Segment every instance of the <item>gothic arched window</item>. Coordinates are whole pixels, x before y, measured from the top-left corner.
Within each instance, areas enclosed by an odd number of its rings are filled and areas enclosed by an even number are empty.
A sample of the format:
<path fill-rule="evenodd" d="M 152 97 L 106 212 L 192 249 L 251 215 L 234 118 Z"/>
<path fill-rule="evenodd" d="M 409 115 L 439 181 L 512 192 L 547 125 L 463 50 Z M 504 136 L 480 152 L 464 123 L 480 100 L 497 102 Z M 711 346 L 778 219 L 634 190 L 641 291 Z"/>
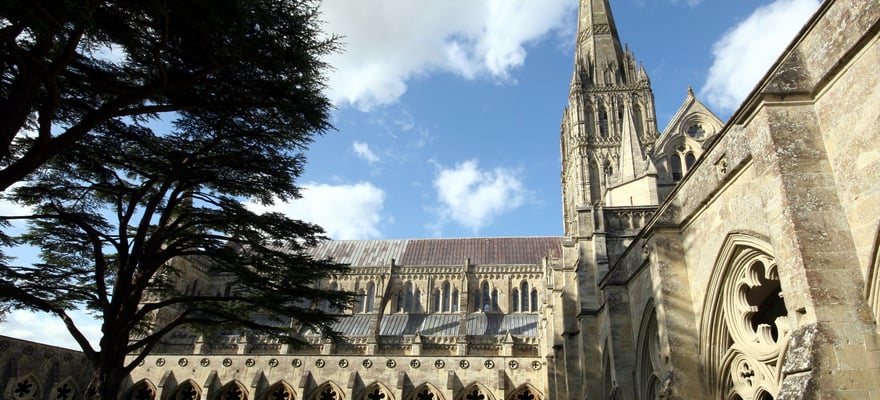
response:
<path fill-rule="evenodd" d="M 533 313 L 537 311 L 538 303 L 538 294 L 537 289 L 533 288 L 531 293 L 530 304 L 530 309 Z"/>
<path fill-rule="evenodd" d="M 686 171 L 690 171 L 696 160 L 695 155 L 691 152 L 690 152 L 685 155 L 685 161 Z"/>
<path fill-rule="evenodd" d="M 136 384 L 129 390 L 127 398 L 129 400 L 155 400 L 156 396 L 156 390 L 154 386 L 150 383 L 144 380 L 142 380 Z"/>
<path fill-rule="evenodd" d="M 645 132 L 643 124 L 643 118 L 640 106 L 634 100 L 633 107 L 633 119 L 636 131 L 640 136 L 644 136 Z"/>
<path fill-rule="evenodd" d="M 673 181 L 678 181 L 683 177 L 682 170 L 681 160 L 678 154 L 673 154 L 670 159 L 672 177 Z"/>
<path fill-rule="evenodd" d="M 520 309 L 522 312 L 526 312 L 530 309 L 529 306 L 529 286 L 528 282 L 524 281 L 520 283 Z"/>
<path fill-rule="evenodd" d="M 279 382 L 272 386 L 267 390 L 263 396 L 262 400 L 295 400 L 296 398 L 295 392 L 293 390 L 290 386 L 283 382 Z"/>
<path fill-rule="evenodd" d="M 219 400 L 247 400 L 247 393 L 243 386 L 235 382 L 231 382 L 221 389 L 220 396 L 216 398 Z"/>
<path fill-rule="evenodd" d="M 511 306 L 512 312 L 519 312 L 519 302 L 520 302 L 518 289 L 514 288 L 511 292 Z"/>
<path fill-rule="evenodd" d="M 404 312 L 405 308 L 405 297 L 406 297 L 403 290 L 399 290 L 397 296 L 396 302 L 397 304 L 396 310 L 399 314 L 400 313 Z"/>
<path fill-rule="evenodd" d="M 599 134 L 602 138 L 606 138 L 608 135 L 608 118 L 607 113 L 604 107 L 600 107 L 598 113 L 599 130 Z"/>
<path fill-rule="evenodd" d="M 762 399 L 775 397 L 781 389 L 780 370 L 779 364 L 789 338 L 790 330 L 789 320 L 775 259 L 770 254 L 772 247 L 762 241 L 743 234 L 731 234 L 725 242 L 714 267 L 706 298 L 711 300 L 704 304 L 702 329 L 706 334 L 706 339 L 701 341 L 702 364 L 706 365 L 709 387 L 719 397 L 724 393 L 729 399 L 735 395 L 745 399 Z"/>
<path fill-rule="evenodd" d="M 432 311 L 436 313 L 437 312 L 441 312 L 441 292 L 440 290 L 435 288 L 433 293 L 432 296 Z"/>
<path fill-rule="evenodd" d="M 452 293 L 451 306 L 451 311 L 456 313 L 459 309 L 459 294 L 457 289 L 454 289 Z"/>
<path fill-rule="evenodd" d="M 201 392 L 198 386 L 190 380 L 187 381 L 179 385 L 176 390 L 174 394 L 171 398 L 175 400 L 198 400 L 201 396 Z"/>
<path fill-rule="evenodd" d="M 481 300 L 482 298 L 481 310 L 485 312 L 491 310 L 491 300 L 488 281 L 483 281 L 480 292 L 481 292 Z"/>
<path fill-rule="evenodd" d="M 493 289 L 492 292 L 491 297 L 492 301 L 491 308 L 493 311 L 497 311 L 499 308 L 498 302 L 499 298 L 498 297 L 498 293 L 497 289 Z"/>
<path fill-rule="evenodd" d="M 411 282 L 406 282 L 404 286 L 403 293 L 404 299 L 403 312 L 410 312 L 413 308 L 413 286 Z"/>
<path fill-rule="evenodd" d="M 364 291 L 360 289 L 357 293 L 356 302 L 354 307 L 354 311 L 356 312 L 360 312 L 361 313 L 366 312 L 365 306 L 365 302 L 366 296 Z"/>
<path fill-rule="evenodd" d="M 442 284 L 442 312 L 448 312 L 450 309 L 450 283 L 447 281 Z"/>
<path fill-rule="evenodd" d="M 373 310 L 375 302 L 375 285 L 372 281 L 367 284 L 367 286 L 364 312 L 370 312 Z"/>
<path fill-rule="evenodd" d="M 480 290 L 477 290 L 474 295 L 473 310 L 474 311 L 481 311 L 482 301 L 481 294 Z"/>
<path fill-rule="evenodd" d="M 413 296 L 413 300 L 412 305 L 409 312 L 418 313 L 423 311 L 421 299 L 421 293 L 420 289 L 416 288 L 414 291 Z"/>

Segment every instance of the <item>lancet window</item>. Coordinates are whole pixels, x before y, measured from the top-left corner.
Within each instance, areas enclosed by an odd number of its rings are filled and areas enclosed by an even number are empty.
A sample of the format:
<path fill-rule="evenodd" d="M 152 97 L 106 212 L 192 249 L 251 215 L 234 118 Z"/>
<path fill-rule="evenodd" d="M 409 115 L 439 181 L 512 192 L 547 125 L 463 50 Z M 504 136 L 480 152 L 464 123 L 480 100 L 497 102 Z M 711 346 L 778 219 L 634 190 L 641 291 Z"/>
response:
<path fill-rule="evenodd" d="M 497 290 L 491 290 L 488 281 L 483 281 L 474 296 L 474 311 L 481 311 L 486 312 L 498 310 L 498 295 Z"/>
<path fill-rule="evenodd" d="M 376 288 L 374 283 L 372 281 L 367 284 L 366 295 L 366 299 L 365 297 L 363 312 L 370 312 L 374 309 L 375 296 L 375 292 Z"/>
<path fill-rule="evenodd" d="M 670 158 L 671 168 L 672 177 L 673 181 L 678 181 L 682 179 L 683 174 L 680 156 L 676 153 L 677 154 L 672 154 Z"/>
<path fill-rule="evenodd" d="M 598 113 L 598 117 L 599 133 L 600 137 L 604 138 L 608 138 L 608 116 L 606 111 L 604 107 L 600 106 Z"/>
<path fill-rule="evenodd" d="M 450 300 L 451 302 L 450 295 L 451 295 L 450 290 L 450 283 L 447 281 L 442 284 L 442 312 L 448 312 L 450 309 Z"/>

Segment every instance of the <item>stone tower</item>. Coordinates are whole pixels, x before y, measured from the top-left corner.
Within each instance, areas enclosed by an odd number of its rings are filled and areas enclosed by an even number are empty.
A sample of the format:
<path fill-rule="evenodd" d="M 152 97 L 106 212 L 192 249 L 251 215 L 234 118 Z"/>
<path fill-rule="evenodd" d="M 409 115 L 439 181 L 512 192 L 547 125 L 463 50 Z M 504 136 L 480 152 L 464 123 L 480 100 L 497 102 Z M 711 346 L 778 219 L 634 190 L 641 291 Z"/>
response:
<path fill-rule="evenodd" d="M 659 203 L 656 170 L 651 160 L 652 149 L 658 137 L 653 96 L 648 75 L 629 48 L 621 44 L 608 0 L 580 0 L 577 41 L 568 105 L 564 112 L 561 129 L 562 179 L 565 246 L 562 276 L 565 282 L 577 282 L 577 285 L 566 285 L 562 292 L 562 315 L 579 317 L 557 319 L 557 328 L 563 333 L 554 344 L 556 368 L 567 371 L 564 382 L 555 380 L 556 398 L 601 398 L 603 390 L 595 383 L 604 381 L 600 375 L 605 368 L 589 367 L 605 357 L 603 347 L 626 348 L 626 343 L 597 343 L 600 329 L 614 329 L 614 317 L 602 317 L 603 301 L 598 283 L 629 244 Z"/>

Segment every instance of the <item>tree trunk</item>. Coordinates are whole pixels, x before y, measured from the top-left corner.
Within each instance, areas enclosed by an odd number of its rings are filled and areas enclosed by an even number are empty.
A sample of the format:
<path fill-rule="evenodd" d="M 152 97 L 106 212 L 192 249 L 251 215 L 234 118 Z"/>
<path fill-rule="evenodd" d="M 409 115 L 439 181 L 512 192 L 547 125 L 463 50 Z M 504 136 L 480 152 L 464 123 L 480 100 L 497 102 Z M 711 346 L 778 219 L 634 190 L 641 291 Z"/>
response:
<path fill-rule="evenodd" d="M 110 338 L 106 334 L 101 342 L 101 350 L 98 354 L 93 377 L 84 394 L 84 400 L 115 400 L 119 398 L 120 390 L 123 380 L 127 377 L 128 373 L 125 369 L 125 342 L 119 344 L 115 338 Z"/>

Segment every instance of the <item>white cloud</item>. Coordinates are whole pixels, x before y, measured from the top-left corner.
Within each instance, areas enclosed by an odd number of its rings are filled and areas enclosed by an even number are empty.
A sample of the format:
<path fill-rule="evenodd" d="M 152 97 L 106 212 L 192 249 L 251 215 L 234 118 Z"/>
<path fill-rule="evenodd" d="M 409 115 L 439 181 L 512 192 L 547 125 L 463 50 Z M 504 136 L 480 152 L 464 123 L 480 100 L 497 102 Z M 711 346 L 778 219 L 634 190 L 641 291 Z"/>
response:
<path fill-rule="evenodd" d="M 344 52 L 327 58 L 335 69 L 330 76 L 330 96 L 337 105 L 351 104 L 365 110 L 373 106 L 392 103 L 406 91 L 408 80 L 433 72 L 451 72 L 469 79 L 486 76 L 507 81 L 511 70 L 525 62 L 527 44 L 541 39 L 551 32 L 565 29 L 566 16 L 574 12 L 577 3 L 567 0 L 455 0 L 424 2 L 405 0 L 363 0 L 359 1 L 327 0 L 321 6 L 326 32 L 343 36 Z"/>
<path fill-rule="evenodd" d="M 21 310 L 14 310 L 5 316 L 5 322 L 0 323 L 0 334 L 21 339 L 72 349 L 80 349 L 80 347 L 70 334 L 64 324 L 59 318 L 47 313 L 37 313 Z M 94 349 L 99 348 L 99 342 L 101 335 L 101 323 L 91 316 L 79 311 L 73 311 L 69 313 L 79 329 L 88 339 Z"/>
<path fill-rule="evenodd" d="M 380 160 L 378 156 L 370 149 L 368 144 L 360 142 L 355 141 L 353 144 L 353 150 L 358 156 L 366 161 L 370 164 L 376 163 Z"/>
<path fill-rule="evenodd" d="M 439 210 L 441 219 L 440 225 L 446 220 L 451 219 L 459 224 L 471 229 L 476 233 L 481 228 L 491 223 L 493 219 L 522 205 L 526 197 L 526 191 L 516 175 L 516 171 L 502 168 L 497 168 L 490 170 L 481 170 L 476 159 L 457 164 L 451 168 L 440 168 L 434 180 L 434 184 L 440 204 Z"/>
<path fill-rule="evenodd" d="M 807 20 L 815 11 L 820 3 L 816 0 L 777 0 L 756 10 L 745 20 L 728 32 L 713 45 L 714 62 L 710 69 L 701 94 L 710 104 L 720 110 L 733 111 L 747 96 Z"/>
<path fill-rule="evenodd" d="M 283 213 L 291 217 L 320 225 L 326 231 L 326 235 L 333 239 L 341 240 L 352 239 L 366 239 L 377 238 L 381 236 L 380 225 L 382 218 L 381 212 L 383 208 L 385 192 L 369 183 L 358 183 L 353 185 L 307 184 L 303 186 L 303 197 L 287 203 L 280 202 L 268 207 L 251 203 L 247 207 L 256 212 L 263 212 L 270 211 Z"/>

